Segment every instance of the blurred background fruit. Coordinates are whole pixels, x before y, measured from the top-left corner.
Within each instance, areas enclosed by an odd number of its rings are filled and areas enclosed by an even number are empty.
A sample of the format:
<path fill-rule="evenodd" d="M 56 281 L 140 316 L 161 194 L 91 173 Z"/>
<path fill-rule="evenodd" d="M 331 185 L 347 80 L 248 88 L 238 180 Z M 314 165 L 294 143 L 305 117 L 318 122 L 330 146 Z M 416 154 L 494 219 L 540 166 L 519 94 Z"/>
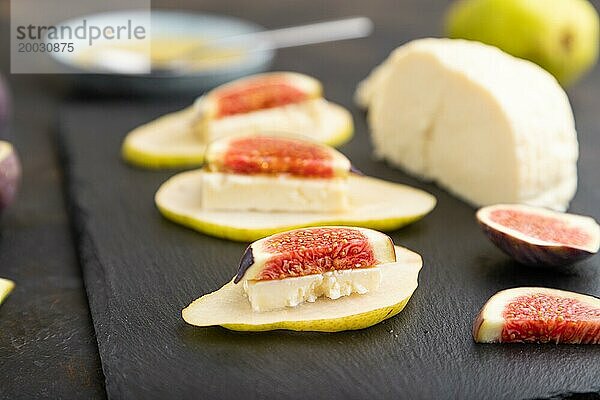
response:
<path fill-rule="evenodd" d="M 17 192 L 21 177 L 21 166 L 20 161 L 13 146 L 8 142 L 4 141 L 0 141 L 0 213 L 14 202 Z"/>
<path fill-rule="evenodd" d="M 10 102 L 10 95 L 8 90 L 7 85 L 1 74 L 0 77 L 0 131 L 7 123 L 9 114 Z"/>
<path fill-rule="evenodd" d="M 528 59 L 540 65 L 554 75 L 563 86 L 573 83 L 594 66 L 598 57 L 599 35 L 599 20 L 597 10 L 586 0 L 458 0 L 447 10 L 445 23 L 448 36 L 452 38 L 460 38 L 479 41 L 496 46 L 517 57 Z"/>

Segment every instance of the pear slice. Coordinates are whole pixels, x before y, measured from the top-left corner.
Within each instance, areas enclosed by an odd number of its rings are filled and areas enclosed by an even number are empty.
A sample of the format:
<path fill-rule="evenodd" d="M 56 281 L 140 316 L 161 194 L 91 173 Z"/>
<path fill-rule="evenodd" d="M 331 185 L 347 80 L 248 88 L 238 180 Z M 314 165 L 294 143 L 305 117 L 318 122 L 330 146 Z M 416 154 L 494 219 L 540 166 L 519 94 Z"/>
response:
<path fill-rule="evenodd" d="M 314 303 L 304 303 L 292 308 L 262 312 L 254 312 L 251 307 L 241 284 L 234 284 L 232 280 L 220 289 L 197 299 L 182 311 L 183 319 L 189 324 L 203 327 L 220 325 L 228 329 L 242 331 L 263 331 L 281 329 L 300 331 L 313 331 L 332 332 L 362 329 L 372 326 L 399 313 L 405 306 L 418 285 L 418 275 L 423 263 L 420 255 L 402 247 L 395 246 L 397 262 L 378 266 L 382 272 L 381 285 L 377 291 L 361 295 L 355 294 L 334 300 L 319 297 Z"/>
<path fill-rule="evenodd" d="M 206 145 L 194 127 L 198 122 L 198 111 L 194 105 L 182 110 L 168 114 L 135 129 L 127 135 L 122 146 L 122 156 L 127 162 L 141 167 L 158 169 L 194 166 L 200 166 L 203 162 Z M 353 134 L 353 122 L 351 114 L 344 108 L 336 104 L 322 100 L 320 107 L 325 107 L 319 114 L 318 128 L 311 132 L 303 132 L 307 137 L 319 142 L 335 147 L 339 146 L 350 140 Z"/>
<path fill-rule="evenodd" d="M 122 155 L 125 160 L 134 165 L 147 168 L 170 168 L 202 165 L 206 144 L 198 139 L 193 129 L 193 123 L 196 119 L 196 111 L 192 105 L 182 110 L 168 114 L 135 129 L 128 134 L 122 146 Z"/>
<path fill-rule="evenodd" d="M 7 279 L 1 278 L 0 279 L 0 305 L 4 301 L 6 297 L 10 294 L 13 289 L 15 285 L 13 281 Z"/>
<path fill-rule="evenodd" d="M 202 188 L 201 169 L 178 174 L 168 180 L 160 187 L 155 196 L 156 205 L 162 214 L 168 219 L 206 234 L 237 241 L 253 241 L 280 232 L 301 227 L 331 225 L 346 225 L 362 227 L 385 231 L 394 230 L 420 219 L 432 210 L 436 203 L 435 197 L 421 190 L 404 185 L 389 182 L 374 178 L 352 174 L 349 178 L 349 199 L 351 207 L 349 211 L 333 213 L 296 212 L 220 211 L 204 209 L 200 201 Z"/>

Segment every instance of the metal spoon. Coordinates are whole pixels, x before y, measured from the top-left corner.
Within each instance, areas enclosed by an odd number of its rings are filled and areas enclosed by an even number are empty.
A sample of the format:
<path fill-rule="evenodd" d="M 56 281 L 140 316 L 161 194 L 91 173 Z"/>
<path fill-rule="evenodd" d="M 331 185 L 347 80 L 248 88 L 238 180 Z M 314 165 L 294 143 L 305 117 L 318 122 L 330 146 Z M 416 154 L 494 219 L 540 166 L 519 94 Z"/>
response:
<path fill-rule="evenodd" d="M 248 53 L 254 51 L 261 51 L 357 38 L 369 36 L 373 29 L 373 23 L 368 17 L 355 17 L 345 19 L 314 23 L 303 25 L 272 30 L 232 36 L 215 39 L 192 48 L 180 54 L 168 63 L 163 64 L 159 67 L 153 66 L 147 54 L 121 48 L 104 47 L 96 51 L 91 64 L 95 71 L 106 73 L 129 74 L 146 74 L 170 76 L 188 73 L 194 70 L 194 66 L 191 61 L 194 55 L 206 53 L 206 47 L 235 47 L 248 49 L 250 43 L 254 49 L 244 51 Z M 261 46 L 255 46 L 258 42 Z"/>

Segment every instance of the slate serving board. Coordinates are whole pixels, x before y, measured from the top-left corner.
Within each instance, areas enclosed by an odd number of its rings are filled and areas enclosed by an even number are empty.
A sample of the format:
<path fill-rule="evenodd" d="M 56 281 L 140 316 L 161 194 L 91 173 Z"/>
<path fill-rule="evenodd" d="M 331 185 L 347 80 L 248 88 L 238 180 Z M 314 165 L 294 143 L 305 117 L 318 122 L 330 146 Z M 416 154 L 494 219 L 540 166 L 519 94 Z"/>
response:
<path fill-rule="evenodd" d="M 600 257 L 591 258 L 569 274 L 528 269 L 510 261 L 484 238 L 474 218 L 474 209 L 432 185 L 425 184 L 372 159 L 363 115 L 355 110 L 357 134 L 354 140 L 342 149 L 362 171 L 370 175 L 423 188 L 438 197 L 438 207 L 422 221 L 391 234 L 395 242 L 423 254 L 424 262 L 419 287 L 402 314 L 369 329 L 331 334 L 286 332 L 238 333 L 219 328 L 197 328 L 184 324 L 179 312 L 194 299 L 221 286 L 232 277 L 245 245 L 205 236 L 163 219 L 153 205 L 154 191 L 175 171 L 159 172 L 142 170 L 127 166 L 118 157 L 122 135 L 132 127 L 179 105 L 172 104 L 157 106 L 122 104 L 70 105 L 61 114 L 61 138 L 70 197 L 85 282 L 110 399 L 135 398 L 441 398 L 536 398 L 600 392 L 600 346 L 476 345 L 471 338 L 471 322 L 486 299 L 500 289 L 525 285 L 540 285 L 600 295 Z M 589 133 L 581 135 L 582 149 L 581 188 L 572 209 L 600 218 L 600 192 L 593 187 L 600 151 L 600 138 Z"/>

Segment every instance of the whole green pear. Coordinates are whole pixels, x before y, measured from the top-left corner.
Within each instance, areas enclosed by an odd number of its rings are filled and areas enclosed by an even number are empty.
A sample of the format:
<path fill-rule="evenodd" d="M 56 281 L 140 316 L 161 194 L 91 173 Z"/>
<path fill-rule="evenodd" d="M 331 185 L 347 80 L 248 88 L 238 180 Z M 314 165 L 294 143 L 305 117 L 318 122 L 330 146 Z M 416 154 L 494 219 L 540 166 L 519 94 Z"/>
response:
<path fill-rule="evenodd" d="M 597 62 L 599 45 L 599 19 L 597 11 L 587 0 L 459 0 L 451 5 L 446 15 L 446 30 L 449 37 L 474 40 L 496 46 L 510 54 L 533 61 L 554 75 L 563 86 L 573 83 L 592 67 Z"/>

